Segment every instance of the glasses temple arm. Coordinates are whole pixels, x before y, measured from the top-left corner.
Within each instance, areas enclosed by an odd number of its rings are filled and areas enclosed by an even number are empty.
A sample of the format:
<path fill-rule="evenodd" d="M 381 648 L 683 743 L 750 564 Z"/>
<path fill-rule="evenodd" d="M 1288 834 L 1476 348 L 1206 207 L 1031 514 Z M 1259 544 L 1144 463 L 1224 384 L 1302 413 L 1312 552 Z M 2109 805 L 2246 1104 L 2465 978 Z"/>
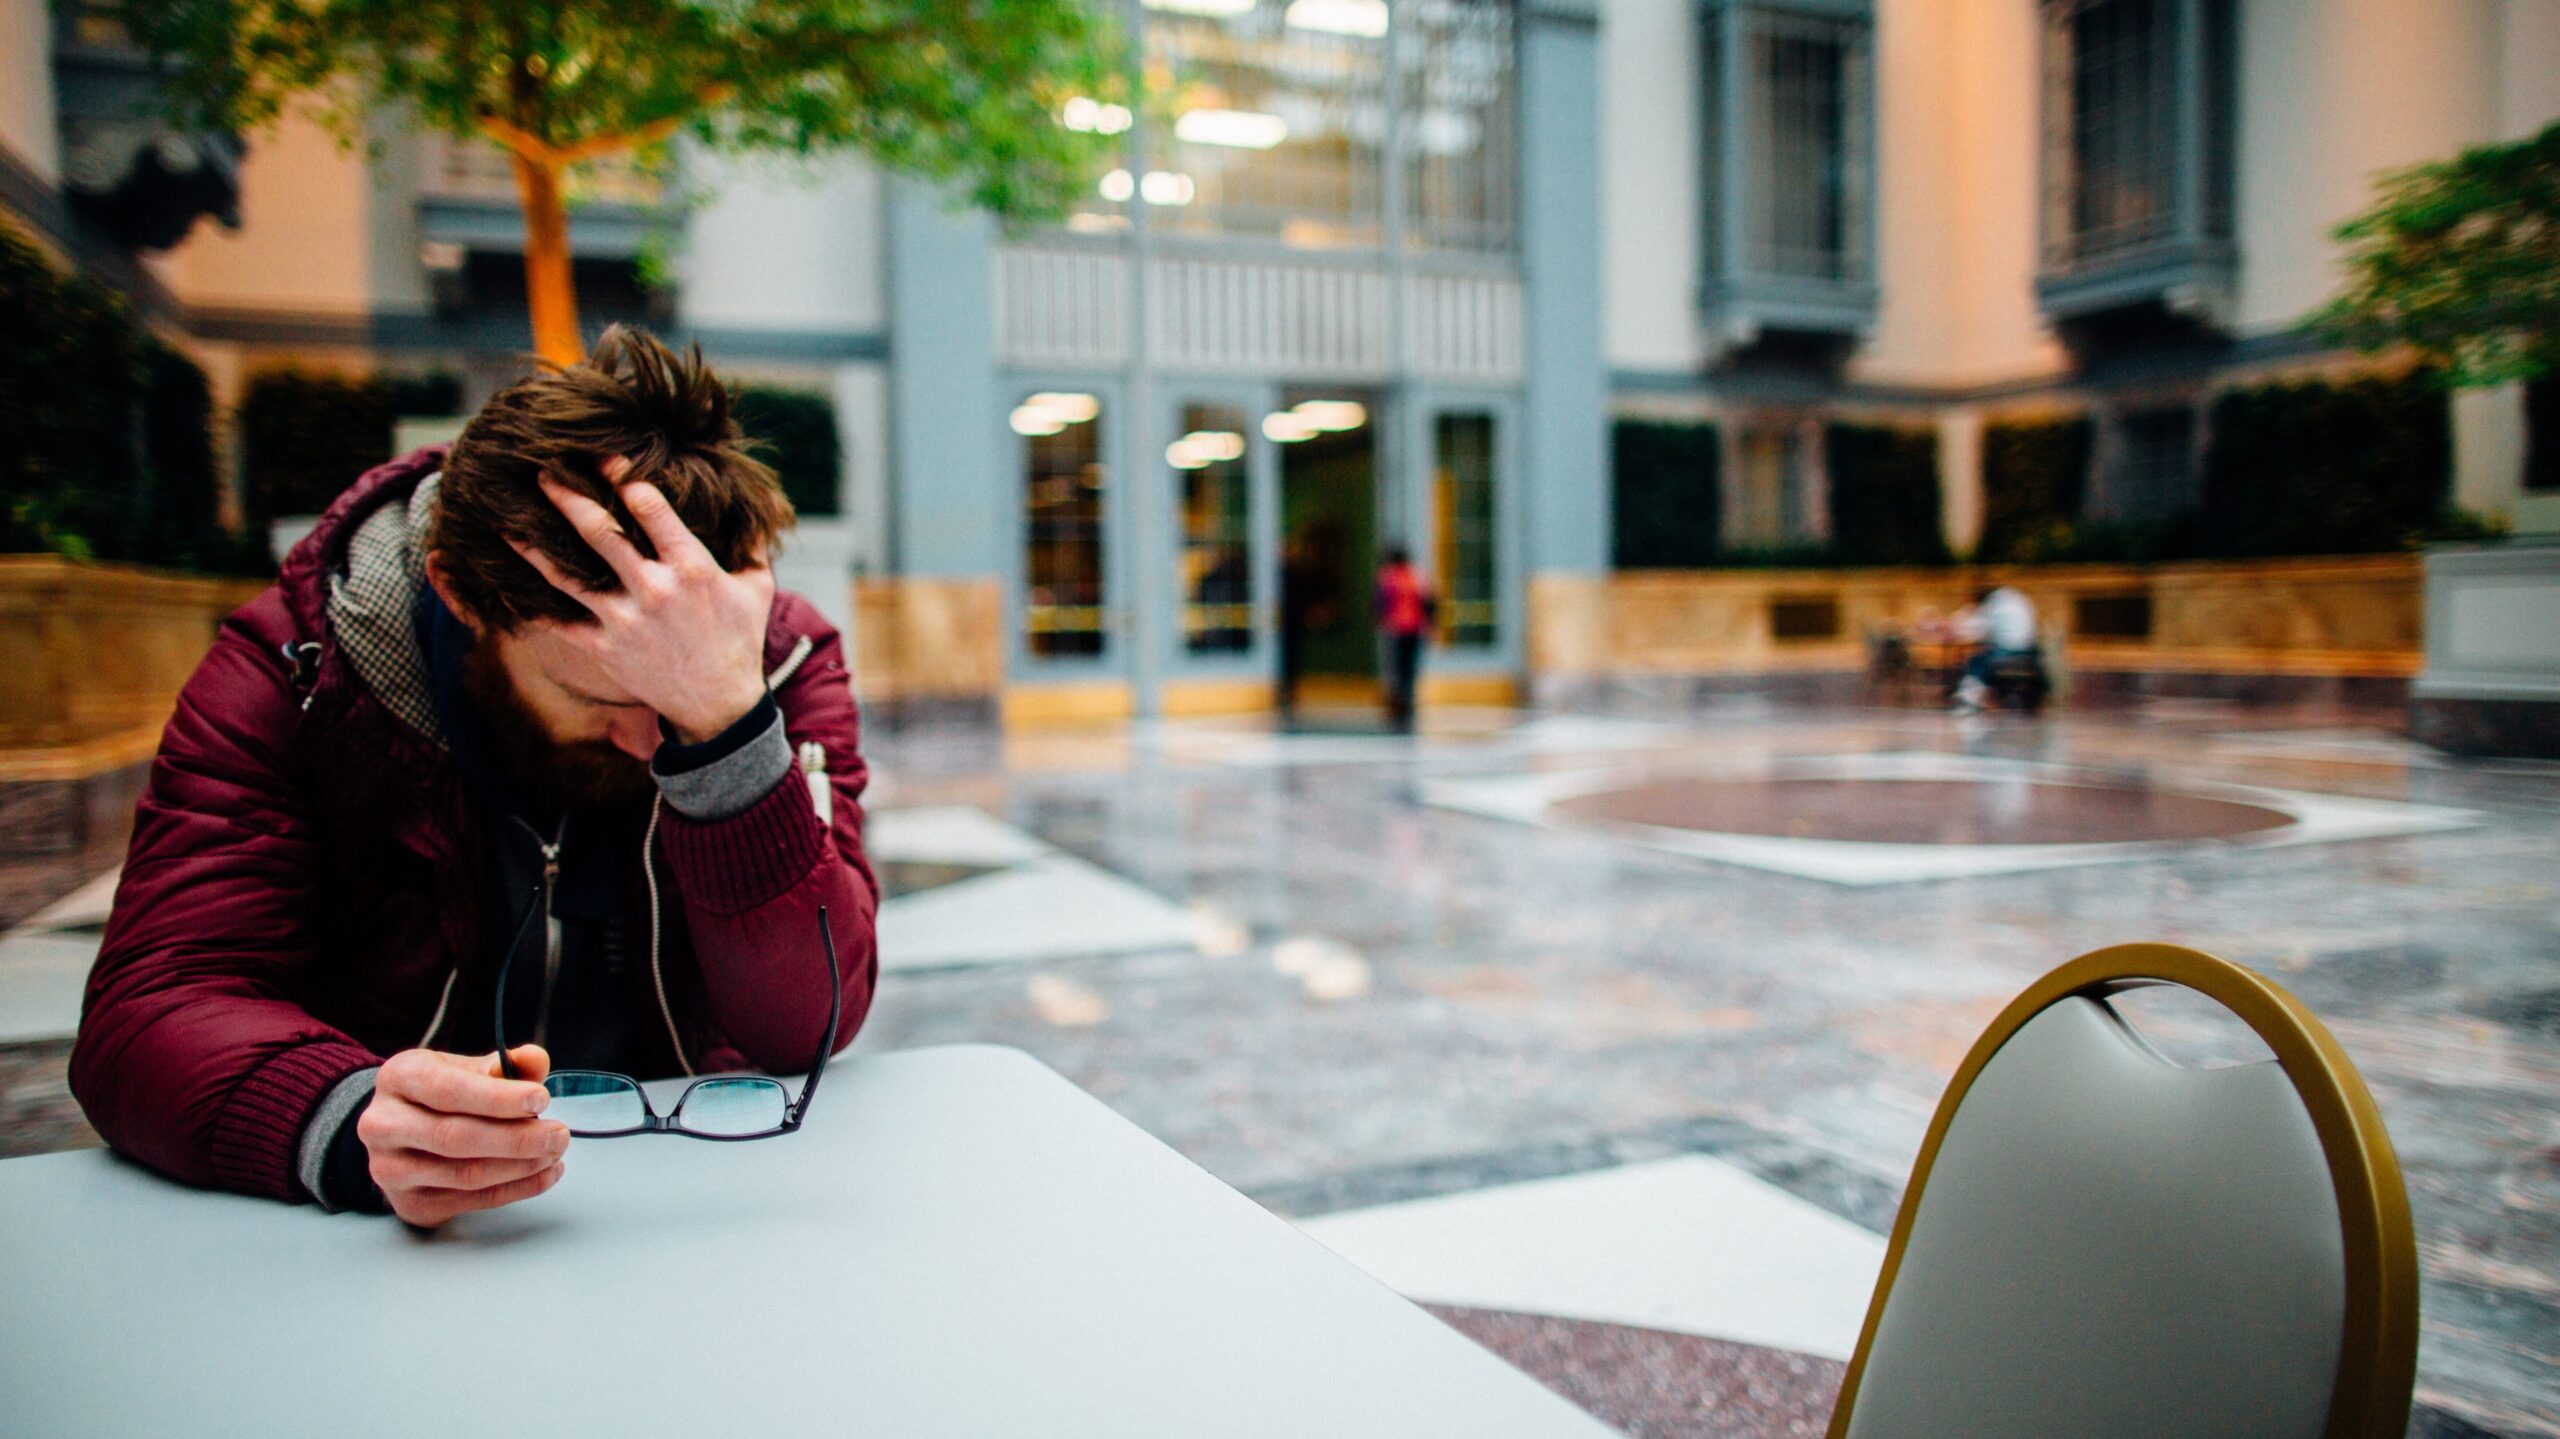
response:
<path fill-rule="evenodd" d="M 796 1124 L 804 1115 L 833 1050 L 840 1023 L 843 997 L 840 965 L 832 937 L 828 907 L 821 905 L 818 912 L 818 925 L 830 975 L 830 1017 L 817 1053 L 811 1065 L 801 1093 L 792 1108 L 791 1119 Z"/>
<path fill-rule="evenodd" d="M 519 1077 L 510 1059 L 506 1040 L 504 1008 L 508 981 L 515 956 L 540 906 L 538 894 L 527 906 L 505 951 L 494 987 L 492 1036 L 497 1052 L 502 1077 L 512 1080 Z"/>

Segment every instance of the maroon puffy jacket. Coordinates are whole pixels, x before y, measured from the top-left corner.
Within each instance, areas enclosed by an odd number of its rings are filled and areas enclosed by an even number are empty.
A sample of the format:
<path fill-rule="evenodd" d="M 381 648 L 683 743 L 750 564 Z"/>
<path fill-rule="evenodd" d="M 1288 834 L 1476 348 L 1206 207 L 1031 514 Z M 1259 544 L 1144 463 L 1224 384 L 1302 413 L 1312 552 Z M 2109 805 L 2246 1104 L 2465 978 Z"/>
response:
<path fill-rule="evenodd" d="M 149 777 L 70 1063 L 71 1087 L 96 1129 L 119 1150 L 182 1181 L 299 1202 L 296 1149 L 307 1116 L 342 1078 L 423 1041 L 450 978 L 478 943 L 483 841 L 449 752 L 388 709 L 355 671 L 326 620 L 330 575 L 345 564 L 351 532 L 380 505 L 403 501 L 444 456 L 432 446 L 368 471 L 285 559 L 279 582 L 228 619 L 180 696 Z M 828 1015 L 823 970 L 808 970 L 818 907 L 826 905 L 843 968 L 842 1046 L 855 1036 L 874 990 L 876 885 L 862 853 L 857 715 L 839 637 L 801 597 L 778 595 L 765 642 L 768 669 L 811 646 L 775 692 L 795 754 L 814 740 L 826 753 L 833 824 L 824 825 L 798 768 L 741 814 L 698 823 L 661 804 L 654 838 L 660 914 L 635 881 L 631 934 L 658 932 L 660 993 L 689 1069 L 801 1071 L 818 1045 Z M 628 838 L 636 875 L 644 839 Z"/>

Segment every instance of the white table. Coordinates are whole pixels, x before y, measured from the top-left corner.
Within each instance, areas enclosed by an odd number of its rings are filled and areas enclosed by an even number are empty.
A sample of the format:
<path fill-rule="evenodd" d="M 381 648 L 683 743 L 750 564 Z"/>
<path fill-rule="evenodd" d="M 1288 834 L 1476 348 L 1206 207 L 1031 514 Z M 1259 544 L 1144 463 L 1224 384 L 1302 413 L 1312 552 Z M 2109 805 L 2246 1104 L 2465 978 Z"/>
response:
<path fill-rule="evenodd" d="M 564 1182 L 547 1197 L 420 1236 L 389 1220 L 186 1190 L 98 1150 L 0 1162 L 0 1430 L 24 1435 L 503 1435 L 1222 1436 L 1599 1436 L 1608 1431 L 1014 1050 L 960 1045 L 890 1054 L 831 1068 L 806 1128 L 794 1136 L 729 1146 L 661 1136 L 574 1142 Z"/>

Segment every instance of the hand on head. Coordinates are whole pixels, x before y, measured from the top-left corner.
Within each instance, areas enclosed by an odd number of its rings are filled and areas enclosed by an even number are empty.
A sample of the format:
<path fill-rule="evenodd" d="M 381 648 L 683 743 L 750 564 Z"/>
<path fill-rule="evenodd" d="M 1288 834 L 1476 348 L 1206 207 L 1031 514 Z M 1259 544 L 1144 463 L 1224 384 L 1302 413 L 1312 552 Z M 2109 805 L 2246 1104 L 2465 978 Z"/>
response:
<path fill-rule="evenodd" d="M 598 466 L 655 552 L 647 556 L 606 506 L 545 476 L 543 491 L 582 538 L 612 569 L 622 585 L 616 592 L 590 591 L 530 544 L 515 548 L 552 585 L 579 602 L 597 622 L 565 631 L 616 683 L 667 721 L 681 738 L 695 743 L 715 736 L 751 710 L 764 694 L 763 645 L 775 587 L 772 571 L 760 556 L 736 573 L 724 570 L 655 484 L 629 479 L 630 461 L 615 454 Z"/>
<path fill-rule="evenodd" d="M 503 1079 L 497 1055 L 466 1056 L 416 1048 L 392 1056 L 378 1071 L 374 1095 L 358 1121 L 358 1135 L 367 1148 L 371 1175 L 398 1217 L 411 1224 L 433 1229 L 464 1213 L 501 1206 L 544 1193 L 560 1179 L 570 1136 L 566 1125 L 539 1117 L 550 1097 L 541 1082 L 550 1069 L 547 1052 L 527 1044 L 508 1052 L 520 1079 Z"/>

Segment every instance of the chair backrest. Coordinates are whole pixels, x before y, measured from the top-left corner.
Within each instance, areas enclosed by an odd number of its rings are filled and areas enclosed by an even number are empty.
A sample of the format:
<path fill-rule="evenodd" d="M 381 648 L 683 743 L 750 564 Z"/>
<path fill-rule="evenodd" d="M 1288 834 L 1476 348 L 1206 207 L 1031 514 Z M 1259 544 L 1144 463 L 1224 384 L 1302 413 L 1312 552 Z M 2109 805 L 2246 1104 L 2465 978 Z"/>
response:
<path fill-rule="evenodd" d="M 2133 944 L 2085 956 L 2046 976 L 2001 1013 L 1958 1069 L 1923 1143 L 1830 1429 L 1831 1439 L 2103 1439 L 2202 1434 L 2246 1439 L 2402 1439 L 2415 1372 L 2416 1255 L 2399 1167 L 2368 1091 L 2325 1027 L 2272 981 L 2207 955 L 2167 946 Z M 2190 1070 L 2161 1056 L 2107 1004 L 2107 994 L 2146 982 L 2184 985 L 2225 1006 L 2268 1043 L 2274 1062 Z"/>

